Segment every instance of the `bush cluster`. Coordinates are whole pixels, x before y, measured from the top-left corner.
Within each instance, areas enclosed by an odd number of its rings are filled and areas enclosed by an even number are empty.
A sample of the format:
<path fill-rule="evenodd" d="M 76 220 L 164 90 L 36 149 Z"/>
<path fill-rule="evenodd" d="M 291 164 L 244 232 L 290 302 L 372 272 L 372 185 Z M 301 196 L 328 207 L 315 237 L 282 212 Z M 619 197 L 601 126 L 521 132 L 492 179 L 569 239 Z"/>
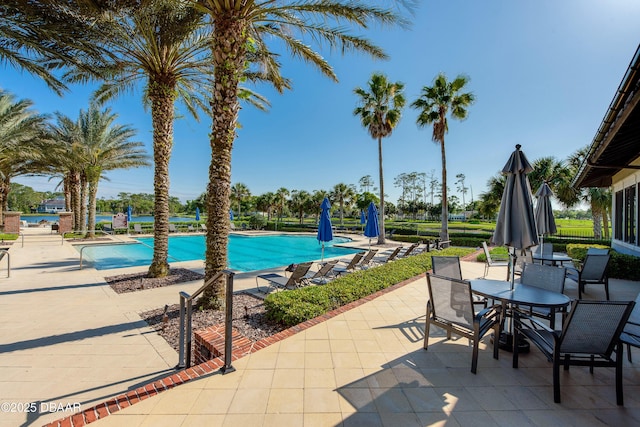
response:
<path fill-rule="evenodd" d="M 420 275 L 431 269 L 431 255 L 435 254 L 464 256 L 474 251 L 473 249 L 459 248 L 449 248 L 444 250 L 427 253 L 423 253 L 394 261 L 377 267 L 354 272 L 334 280 L 325 285 L 319 286 L 310 286 L 298 289 L 270 294 L 265 300 L 265 308 L 269 319 L 288 326 L 292 326 L 311 319 L 337 308 L 413 277 Z"/>

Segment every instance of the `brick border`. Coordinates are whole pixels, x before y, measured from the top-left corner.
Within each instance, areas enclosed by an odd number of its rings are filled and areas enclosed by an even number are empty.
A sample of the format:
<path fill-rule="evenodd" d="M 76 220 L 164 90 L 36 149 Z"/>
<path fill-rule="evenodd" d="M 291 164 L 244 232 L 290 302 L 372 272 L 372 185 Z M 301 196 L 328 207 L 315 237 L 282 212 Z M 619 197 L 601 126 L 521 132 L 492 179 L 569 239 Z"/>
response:
<path fill-rule="evenodd" d="M 105 402 L 86 409 L 79 413 L 49 423 L 42 427 L 81 427 L 155 395 L 187 382 L 210 374 L 224 366 L 224 360 L 217 357 L 204 363 L 180 371 L 131 391 L 119 395 Z M 247 355 L 258 351 L 282 340 L 339 315 L 388 293 L 421 279 L 424 274 L 420 274 L 353 302 L 347 304 L 317 317 L 306 321 L 268 337 L 255 342 L 248 352 L 246 348 L 233 349 L 232 360 L 237 360 Z M 478 251 L 462 258 L 463 261 L 475 261 L 477 254 L 481 252 Z"/>

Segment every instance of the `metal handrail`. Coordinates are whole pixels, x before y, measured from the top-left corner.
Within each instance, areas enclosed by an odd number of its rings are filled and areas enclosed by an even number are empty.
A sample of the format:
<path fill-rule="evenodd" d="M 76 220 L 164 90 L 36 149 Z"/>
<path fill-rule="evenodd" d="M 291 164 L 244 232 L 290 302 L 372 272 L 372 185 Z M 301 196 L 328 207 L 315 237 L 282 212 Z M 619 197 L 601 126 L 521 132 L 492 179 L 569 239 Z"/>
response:
<path fill-rule="evenodd" d="M 179 360 L 176 368 L 189 368 L 191 365 L 192 341 L 192 312 L 193 300 L 224 276 L 226 280 L 225 321 L 225 338 L 224 365 L 219 369 L 223 374 L 234 372 L 235 368 L 231 365 L 232 353 L 232 323 L 233 301 L 233 281 L 235 273 L 228 270 L 224 270 L 217 273 L 202 286 L 191 295 L 183 291 L 179 292 L 180 300 L 180 326 L 179 349 Z"/>
<path fill-rule="evenodd" d="M 6 254 L 7 258 L 7 278 L 11 277 L 10 276 L 10 255 L 7 249 L 0 249 L 0 260 L 2 260 Z"/>

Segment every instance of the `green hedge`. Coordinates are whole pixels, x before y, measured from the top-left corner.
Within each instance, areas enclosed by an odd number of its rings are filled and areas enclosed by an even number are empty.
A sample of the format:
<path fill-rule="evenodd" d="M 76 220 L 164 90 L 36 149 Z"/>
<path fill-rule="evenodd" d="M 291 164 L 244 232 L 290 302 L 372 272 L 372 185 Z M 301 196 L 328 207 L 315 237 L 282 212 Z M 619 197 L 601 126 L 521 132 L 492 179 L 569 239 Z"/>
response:
<path fill-rule="evenodd" d="M 354 272 L 338 278 L 323 286 L 310 286 L 298 289 L 270 294 L 265 300 L 265 306 L 268 318 L 288 326 L 292 326 L 313 318 L 410 278 L 417 276 L 431 269 L 431 255 L 435 254 L 464 256 L 472 252 L 472 249 L 456 248 L 449 248 L 444 250 L 420 254 L 388 263 L 374 268 Z"/>
<path fill-rule="evenodd" d="M 623 254 L 619 253 L 614 250 L 610 250 L 611 257 L 608 269 L 608 274 L 610 278 L 614 278 L 626 280 L 640 281 L 640 258 L 632 255 Z M 609 246 L 597 244 L 569 244 L 567 247 L 567 254 L 572 258 L 580 261 L 584 261 L 588 247 L 609 248 Z"/>
<path fill-rule="evenodd" d="M 462 237 L 454 237 L 454 235 L 450 235 L 451 246 L 476 248 L 481 247 L 483 241 L 488 241 L 488 238 L 469 237 L 468 234 Z M 394 234 L 392 238 L 395 241 L 413 243 L 428 242 L 432 243 L 439 237 L 437 236 L 411 235 L 398 235 Z"/>
<path fill-rule="evenodd" d="M 14 233 L 0 233 L 0 241 L 10 241 L 17 240 L 19 235 L 20 234 Z"/>

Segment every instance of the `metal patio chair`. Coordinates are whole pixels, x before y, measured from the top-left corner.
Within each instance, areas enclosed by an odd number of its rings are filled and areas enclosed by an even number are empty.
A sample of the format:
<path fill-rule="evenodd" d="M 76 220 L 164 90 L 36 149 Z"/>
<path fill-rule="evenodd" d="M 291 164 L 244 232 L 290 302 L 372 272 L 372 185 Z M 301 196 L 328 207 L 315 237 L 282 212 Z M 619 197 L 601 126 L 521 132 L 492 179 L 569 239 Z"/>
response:
<path fill-rule="evenodd" d="M 564 370 L 568 370 L 570 365 L 589 366 L 591 374 L 594 367 L 615 367 L 616 375 L 616 400 L 618 405 L 623 405 L 623 392 L 622 369 L 623 347 L 620 336 L 635 304 L 633 301 L 623 302 L 576 300 L 573 304 L 561 331 L 555 331 L 520 310 L 513 310 L 514 330 L 514 341 L 523 335 L 536 345 L 549 361 L 553 363 L 553 386 L 554 402 L 561 403 L 560 382 L 560 365 L 564 366 Z M 513 367 L 517 369 L 519 355 L 518 346 L 514 346 L 513 359 Z"/>
<path fill-rule="evenodd" d="M 452 333 L 465 337 L 473 342 L 471 372 L 475 374 L 477 370 L 478 349 L 480 339 L 488 332 L 493 329 L 495 336 L 499 336 L 501 305 L 497 305 L 485 308 L 479 312 L 475 313 L 470 282 L 427 273 L 429 299 L 426 309 L 426 319 L 423 348 L 427 351 L 431 324 L 441 328 L 447 331 L 447 339 L 451 339 Z M 493 342 L 493 358 L 498 359 L 498 339 Z"/>

